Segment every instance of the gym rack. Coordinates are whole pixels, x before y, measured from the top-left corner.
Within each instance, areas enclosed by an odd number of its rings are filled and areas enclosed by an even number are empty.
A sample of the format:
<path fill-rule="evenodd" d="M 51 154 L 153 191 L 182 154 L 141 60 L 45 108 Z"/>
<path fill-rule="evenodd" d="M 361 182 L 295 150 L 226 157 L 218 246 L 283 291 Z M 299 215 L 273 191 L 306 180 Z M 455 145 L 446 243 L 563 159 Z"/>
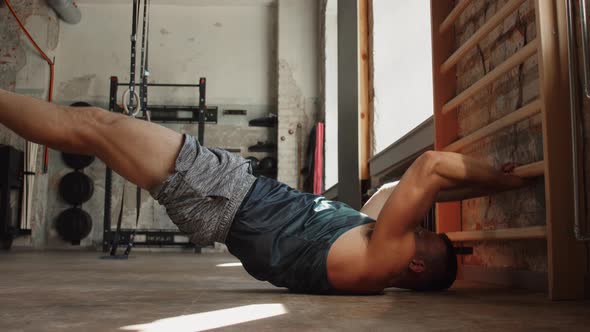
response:
<path fill-rule="evenodd" d="M 162 247 L 167 246 L 174 246 L 193 247 L 185 234 L 179 231 L 146 229 L 121 229 L 117 231 L 111 230 L 112 222 L 112 169 L 107 167 L 105 177 L 105 191 L 103 237 L 102 245 L 103 252 L 109 252 L 112 247 L 127 246 L 133 240 L 133 245 Z M 198 106 L 146 106 L 148 111 L 152 112 L 152 121 L 198 122 L 198 141 L 204 145 L 205 123 L 217 123 L 218 107 L 206 107 L 206 78 L 200 78 L 198 84 L 177 84 L 147 83 L 148 87 L 175 87 L 198 88 L 199 92 L 199 102 Z M 120 83 L 117 76 L 111 76 L 110 81 L 109 112 L 123 113 L 123 108 L 117 104 L 118 86 L 137 86 L 141 84 Z M 172 114 L 177 112 L 191 112 L 192 116 L 188 118 L 182 118 Z M 196 252 L 201 248 L 195 247 Z"/>

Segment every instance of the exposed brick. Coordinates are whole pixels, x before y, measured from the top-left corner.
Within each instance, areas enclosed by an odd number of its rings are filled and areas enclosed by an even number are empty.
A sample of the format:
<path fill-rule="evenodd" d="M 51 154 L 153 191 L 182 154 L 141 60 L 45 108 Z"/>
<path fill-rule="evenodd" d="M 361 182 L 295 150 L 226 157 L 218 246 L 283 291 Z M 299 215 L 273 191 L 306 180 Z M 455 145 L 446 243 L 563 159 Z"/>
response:
<path fill-rule="evenodd" d="M 458 110 L 459 136 L 465 136 L 495 121 L 525 105 L 539 96 L 539 77 L 537 67 L 537 60 L 534 56 L 521 65 L 511 70 L 505 75 L 462 105 Z M 540 179 L 528 188 L 462 202 L 462 226 L 464 230 L 486 230 L 522 227 L 545 224 L 544 180 Z M 534 3 L 529 0 L 480 42 L 477 48 L 471 51 L 467 55 L 457 66 L 457 94 L 466 89 L 518 51 L 525 45 L 536 38 Z M 465 148 L 462 152 L 498 167 L 507 162 L 526 164 L 543 159 L 543 143 L 540 117 L 538 116 L 515 125 Z M 494 267 L 500 267 L 538 271 L 546 271 L 546 249 L 543 242 L 504 242 L 475 244 L 474 255 L 465 258 L 464 263 Z M 457 47 L 463 44 L 505 4 L 508 0 L 474 0 L 456 24 Z"/>

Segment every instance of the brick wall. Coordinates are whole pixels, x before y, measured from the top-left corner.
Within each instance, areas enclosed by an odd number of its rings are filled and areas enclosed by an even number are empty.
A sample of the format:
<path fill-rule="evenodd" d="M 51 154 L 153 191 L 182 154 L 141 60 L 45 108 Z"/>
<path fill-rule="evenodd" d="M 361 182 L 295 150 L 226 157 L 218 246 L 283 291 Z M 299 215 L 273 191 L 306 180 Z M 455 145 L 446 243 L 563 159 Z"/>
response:
<path fill-rule="evenodd" d="M 513 69 L 505 76 L 467 102 L 458 110 L 459 136 L 464 136 L 516 110 L 539 97 L 539 76 L 537 68 L 537 57 L 533 56 L 523 64 Z M 528 188 L 462 202 L 462 230 L 488 230 L 532 226 L 545 224 L 544 180 L 540 179 Z M 457 94 L 466 89 L 511 56 L 536 37 L 535 14 L 534 2 L 529 0 L 495 29 L 457 65 Z M 485 161 L 497 167 L 507 162 L 526 164 L 543 159 L 543 147 L 541 117 L 537 116 L 517 124 L 466 148 L 461 152 Z M 530 241 L 489 242 L 475 244 L 473 256 L 464 257 L 465 264 L 539 271 L 547 271 L 545 240 Z M 457 47 L 464 43 L 508 1 L 504 0 L 474 0 L 458 21 L 455 28 Z"/>

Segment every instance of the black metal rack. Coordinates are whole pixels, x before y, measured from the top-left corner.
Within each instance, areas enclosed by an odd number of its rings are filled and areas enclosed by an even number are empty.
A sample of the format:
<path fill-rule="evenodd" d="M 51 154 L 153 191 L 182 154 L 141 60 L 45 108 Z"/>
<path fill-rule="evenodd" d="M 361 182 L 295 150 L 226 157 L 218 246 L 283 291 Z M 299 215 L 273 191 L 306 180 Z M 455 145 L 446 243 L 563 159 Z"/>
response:
<path fill-rule="evenodd" d="M 105 197 L 104 208 L 103 245 L 103 252 L 108 252 L 113 245 L 118 246 L 126 246 L 134 236 L 134 246 L 140 245 L 149 246 L 178 246 L 195 247 L 190 242 L 186 241 L 186 236 L 183 232 L 169 230 L 121 229 L 117 232 L 111 229 L 112 223 L 111 214 L 112 208 L 111 204 L 112 196 L 112 170 L 107 167 L 105 177 Z M 199 102 L 198 106 L 147 106 L 147 109 L 152 112 L 152 121 L 158 121 L 191 122 L 198 122 L 198 141 L 204 145 L 205 123 L 217 123 L 217 117 L 218 111 L 217 107 L 206 107 L 206 78 L 199 78 L 199 84 L 165 84 L 151 83 L 146 85 L 150 87 L 181 87 L 198 88 L 199 92 Z M 130 83 L 120 83 L 117 77 L 113 76 L 110 79 L 109 111 L 122 113 L 123 109 L 117 104 L 117 96 L 119 86 L 131 86 Z M 175 112 L 191 112 L 191 117 L 179 117 L 171 114 Z M 199 251 L 200 247 L 195 249 Z"/>
<path fill-rule="evenodd" d="M 126 245 L 130 240 L 133 233 L 134 237 L 134 244 L 135 246 L 139 245 L 161 247 L 171 246 L 194 247 L 190 242 L 187 235 L 178 231 L 153 229 L 145 230 L 121 229 L 118 236 L 118 241 L 120 245 Z M 115 239 L 115 231 L 106 232 L 105 230 L 103 248 L 103 252 L 107 252 L 109 250 L 109 246 Z"/>
<path fill-rule="evenodd" d="M 164 106 L 156 105 L 150 105 L 145 107 L 150 111 L 155 113 L 156 117 L 151 120 L 158 121 L 193 122 L 198 122 L 198 139 L 201 144 L 204 144 L 205 123 L 217 123 L 218 115 L 218 111 L 217 107 L 206 107 L 206 86 L 207 82 L 206 78 L 199 78 L 199 84 L 178 84 L 150 83 L 146 85 L 149 87 L 179 87 L 198 88 L 199 92 L 199 102 L 198 106 L 175 106 L 168 105 Z M 122 109 L 117 103 L 118 90 L 119 86 L 137 86 L 141 84 L 120 83 L 117 76 L 111 76 L 110 82 L 109 111 L 114 112 L 123 113 Z M 172 114 L 178 112 L 191 112 L 191 118 L 179 117 Z"/>
<path fill-rule="evenodd" d="M 185 122 L 192 123 L 200 121 L 198 117 L 201 108 L 197 106 L 167 106 L 150 106 L 149 109 L 151 113 L 151 120 L 158 122 Z M 207 106 L 205 110 L 205 123 L 212 123 L 216 124 L 218 120 L 218 107 L 215 106 L 211 107 Z M 187 116 L 183 116 L 180 112 L 190 114 Z"/>
<path fill-rule="evenodd" d="M 21 201 L 23 193 L 23 171 L 22 173 L 24 159 L 23 152 L 16 149 L 10 146 L 0 146 L 0 249 L 5 250 L 10 249 L 14 238 L 22 233 L 20 221 Z"/>

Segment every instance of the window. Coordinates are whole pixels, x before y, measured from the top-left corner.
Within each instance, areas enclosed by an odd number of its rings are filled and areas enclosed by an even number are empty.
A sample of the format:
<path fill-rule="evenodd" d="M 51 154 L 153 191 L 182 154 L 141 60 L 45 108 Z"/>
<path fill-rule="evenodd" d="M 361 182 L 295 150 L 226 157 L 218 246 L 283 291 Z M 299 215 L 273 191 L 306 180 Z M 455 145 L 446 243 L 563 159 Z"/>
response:
<path fill-rule="evenodd" d="M 373 154 L 379 153 L 430 117 L 433 111 L 430 9 L 430 0 L 401 1 L 379 0 L 373 0 L 373 51 L 374 83 L 373 150 Z"/>
<path fill-rule="evenodd" d="M 338 183 L 338 40 L 338 25 L 337 0 L 325 0 L 325 11 L 324 32 L 323 36 L 325 43 L 323 62 L 323 77 L 325 121 L 326 125 L 325 138 L 325 190 L 329 189 Z"/>

